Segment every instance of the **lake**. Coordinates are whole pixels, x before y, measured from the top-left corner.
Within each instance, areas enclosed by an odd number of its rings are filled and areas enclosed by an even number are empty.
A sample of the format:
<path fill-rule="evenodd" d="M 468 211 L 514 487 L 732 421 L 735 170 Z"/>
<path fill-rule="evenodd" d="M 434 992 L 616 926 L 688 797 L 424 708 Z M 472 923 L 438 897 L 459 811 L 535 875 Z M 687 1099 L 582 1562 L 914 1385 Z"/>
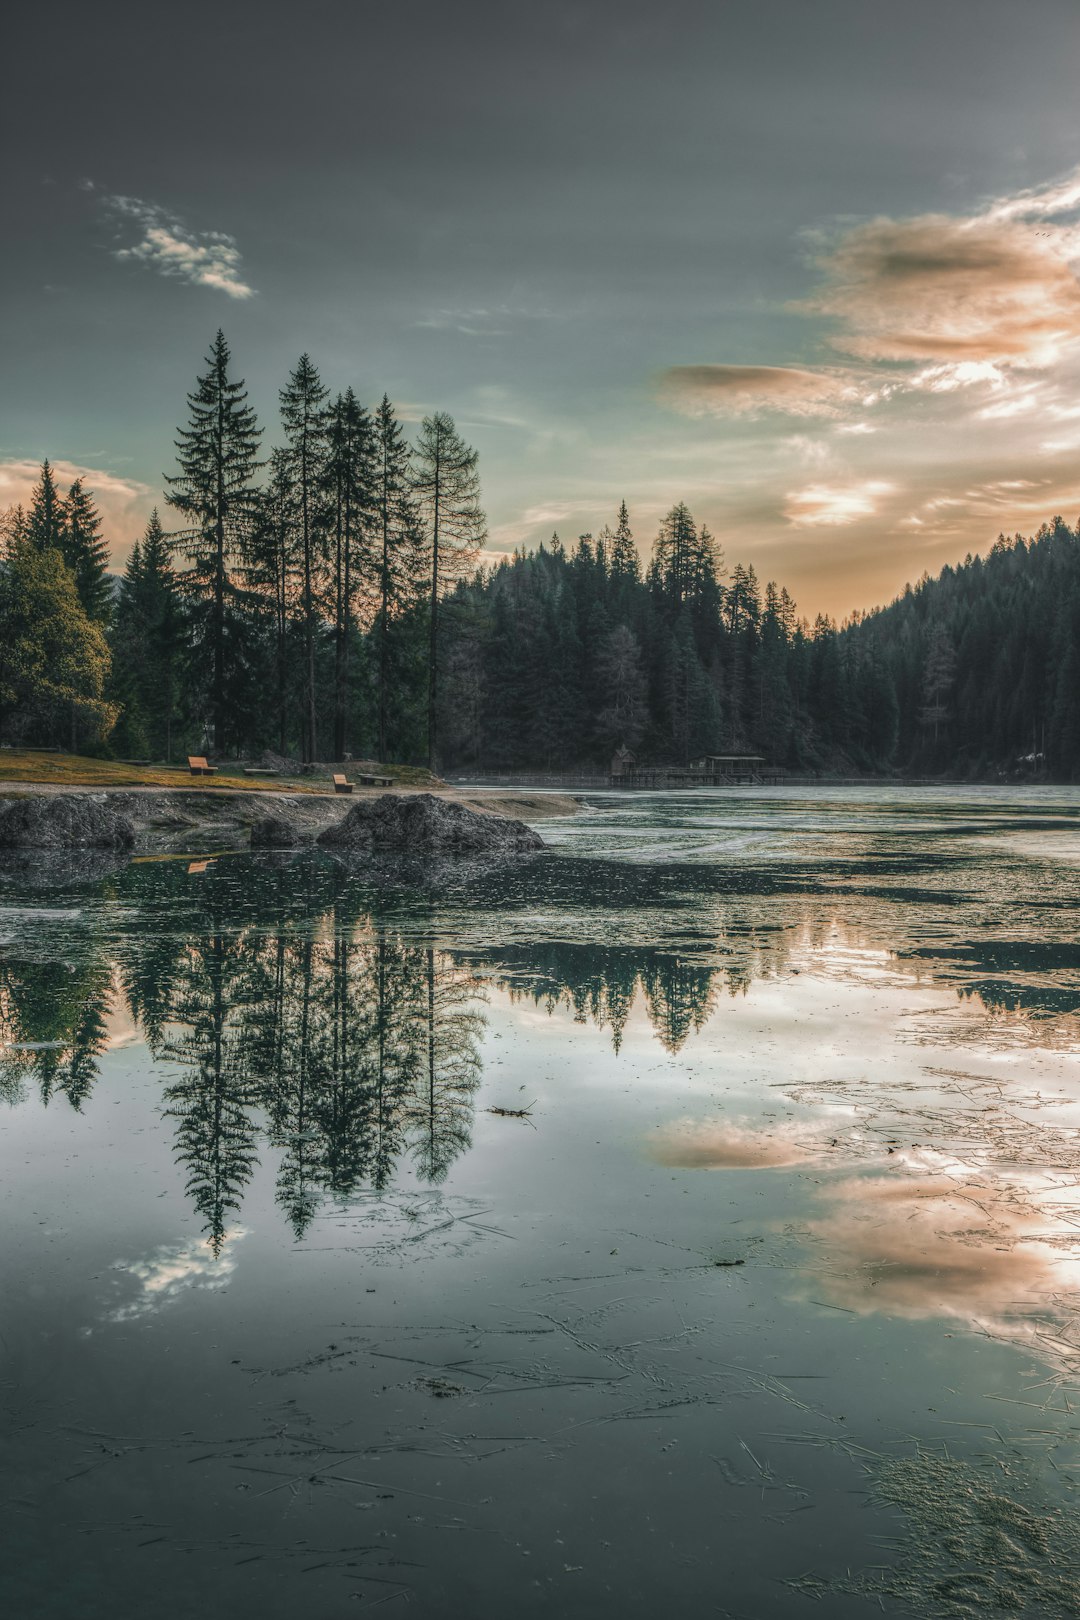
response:
<path fill-rule="evenodd" d="M 3 1498 L 0 1598 L 8 1615 L 103 1620 L 362 1615 L 375 1606 L 433 1617 L 718 1615 L 739 1618 L 1080 1612 L 1080 789 L 818 789 L 589 796 L 581 816 L 539 824 L 551 852 L 510 867 L 352 863 L 307 853 L 134 860 L 41 858 L 0 869 L 0 1018 Z"/>

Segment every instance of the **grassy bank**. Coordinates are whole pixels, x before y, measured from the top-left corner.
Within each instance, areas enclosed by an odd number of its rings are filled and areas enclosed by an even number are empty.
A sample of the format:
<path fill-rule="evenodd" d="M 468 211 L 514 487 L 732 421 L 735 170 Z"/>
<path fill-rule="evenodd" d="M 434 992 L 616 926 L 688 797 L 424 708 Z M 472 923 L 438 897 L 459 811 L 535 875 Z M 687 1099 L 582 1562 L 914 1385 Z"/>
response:
<path fill-rule="evenodd" d="M 137 765 L 70 754 L 6 748 L 0 750 L 0 784 L 8 782 L 54 786 L 111 788 L 146 787 L 173 789 L 223 787 L 248 791 L 323 793 L 333 790 L 329 769 L 312 776 L 245 776 L 240 763 L 220 762 L 214 778 L 192 777 L 186 765 Z M 378 771 L 392 778 L 395 786 L 408 787 L 442 786 L 425 767 L 380 765 Z M 344 772 L 351 780 L 353 767 L 345 765 Z"/>

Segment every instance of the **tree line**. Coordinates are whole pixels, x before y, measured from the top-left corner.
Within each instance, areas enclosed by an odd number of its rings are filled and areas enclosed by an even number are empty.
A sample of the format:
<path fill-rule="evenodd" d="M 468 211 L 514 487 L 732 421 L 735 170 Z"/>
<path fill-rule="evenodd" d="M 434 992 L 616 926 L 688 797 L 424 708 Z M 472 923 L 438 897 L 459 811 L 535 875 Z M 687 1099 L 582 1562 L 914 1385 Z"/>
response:
<path fill-rule="evenodd" d="M 46 461 L 29 508 L 5 515 L 0 622 L 10 630 L 0 671 L 0 730 L 7 740 L 106 746 L 113 754 L 168 759 L 189 748 L 236 755 L 268 748 L 309 761 L 367 751 L 386 759 L 434 761 L 437 752 L 440 601 L 475 560 L 486 537 L 476 454 L 442 411 L 425 417 L 411 445 L 387 396 L 371 411 L 348 389 L 332 399 L 310 357 L 302 355 L 279 394 L 281 442 L 262 454 L 262 432 L 220 331 L 188 401 L 165 498 L 177 521 L 168 533 L 156 509 L 114 589 L 98 512 L 79 482 L 64 497 Z"/>
<path fill-rule="evenodd" d="M 459 582 L 444 608 L 443 732 L 446 758 L 457 767 L 511 772 L 604 766 L 616 748 L 628 747 L 639 760 L 682 764 L 709 752 L 753 753 L 795 773 L 896 772 L 1080 780 L 1080 534 L 1058 517 L 1031 539 L 999 537 L 986 559 L 975 556 L 909 588 L 889 606 L 838 625 L 824 614 L 808 623 L 784 588 L 770 581 L 762 588 L 752 566 L 726 567 L 718 542 L 680 502 L 665 516 L 643 572 L 624 503 L 610 526 L 567 547 L 557 539 Z"/>
<path fill-rule="evenodd" d="M 177 523 L 169 533 L 155 510 L 119 581 L 109 574 L 100 516 L 80 480 L 62 493 L 46 461 L 28 510 L 5 515 L 0 583 L 0 738 L 159 759 L 210 749 L 219 756 L 254 757 L 267 750 L 305 761 L 363 756 L 448 770 L 513 772 L 603 770 L 620 747 L 644 763 L 682 765 L 706 753 L 754 753 L 791 772 L 906 772 L 1080 779 L 1080 533 L 1057 517 L 1030 539 L 1000 537 L 989 553 L 923 579 L 887 607 L 843 622 L 801 617 L 788 591 L 740 562 L 729 569 L 718 541 L 681 501 L 664 516 L 644 566 L 625 501 L 601 530 L 481 566 L 485 529 L 477 456 L 444 412 L 425 417 L 412 444 L 387 397 L 369 410 L 351 388 L 331 399 L 310 357 L 302 355 L 280 393 L 280 441 L 268 449 L 220 331 L 189 399 L 165 499 Z"/>

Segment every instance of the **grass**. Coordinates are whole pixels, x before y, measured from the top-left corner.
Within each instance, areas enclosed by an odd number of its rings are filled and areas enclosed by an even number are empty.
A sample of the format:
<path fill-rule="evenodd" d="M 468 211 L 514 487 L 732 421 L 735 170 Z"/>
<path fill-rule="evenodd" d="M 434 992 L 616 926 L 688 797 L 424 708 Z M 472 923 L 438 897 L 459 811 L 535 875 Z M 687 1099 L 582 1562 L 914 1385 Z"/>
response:
<path fill-rule="evenodd" d="M 142 786 L 175 789 L 193 787 L 202 790 L 215 786 L 252 791 L 323 793 L 333 790 L 329 772 L 313 776 L 245 777 L 240 763 L 221 761 L 213 778 L 192 777 L 185 763 L 169 765 L 160 763 L 144 766 L 64 753 L 0 748 L 0 785 L 6 782 L 109 788 Z M 378 771 L 393 778 L 396 786 L 442 786 L 424 767 L 380 765 Z M 345 775 L 352 776 L 351 767 L 345 766 Z"/>

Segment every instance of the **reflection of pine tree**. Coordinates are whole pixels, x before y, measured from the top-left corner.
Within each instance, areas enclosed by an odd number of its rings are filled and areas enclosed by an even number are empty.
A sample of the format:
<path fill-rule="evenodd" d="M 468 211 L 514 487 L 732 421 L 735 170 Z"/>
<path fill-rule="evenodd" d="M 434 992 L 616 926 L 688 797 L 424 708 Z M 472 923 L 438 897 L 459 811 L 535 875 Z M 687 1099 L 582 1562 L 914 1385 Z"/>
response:
<path fill-rule="evenodd" d="M 175 1154 L 188 1170 L 186 1189 L 203 1221 L 209 1243 L 216 1255 L 224 1241 L 228 1215 L 239 1210 L 243 1193 L 257 1163 L 252 1107 L 256 1097 L 238 1015 L 244 976 L 244 948 L 241 941 L 218 931 L 192 939 L 179 965 L 172 1019 L 185 1029 L 164 1046 L 165 1055 L 184 1066 L 184 1077 L 166 1089 L 167 1115 L 178 1120 Z"/>
<path fill-rule="evenodd" d="M 410 1121 L 413 1152 L 422 1178 L 436 1184 L 444 1179 L 453 1160 L 471 1145 L 472 1099 L 482 1077 L 478 1042 L 485 1020 L 476 1006 L 476 983 L 461 970 L 437 959 L 433 948 L 423 952 L 422 1061 L 419 1087 L 414 1095 Z"/>
<path fill-rule="evenodd" d="M 277 1181 L 277 1199 L 287 1214 L 297 1239 L 301 1238 L 316 1211 L 319 1200 L 319 1141 L 314 1116 L 319 1084 L 318 1055 L 312 1039 L 315 990 L 316 944 L 309 935 L 301 938 L 286 958 L 292 969 L 284 986 L 279 1058 L 267 1096 L 270 1142 L 283 1150 Z"/>
<path fill-rule="evenodd" d="M 325 1082 L 318 1106 L 318 1121 L 325 1140 L 323 1171 L 326 1190 L 334 1197 L 347 1198 L 360 1186 L 366 1171 L 372 1134 L 372 1090 L 369 1072 L 365 1069 L 362 1036 L 364 1018 L 355 1004 L 366 966 L 366 951 L 345 933 L 335 931 L 330 964 L 329 1019 L 320 1032 L 326 1048 Z"/>
<path fill-rule="evenodd" d="M 23 1077 L 33 1077 L 45 1105 L 59 1092 L 79 1111 L 89 1096 L 98 1073 L 98 1062 L 107 1042 L 106 1019 L 112 1004 L 111 966 L 104 954 L 92 949 L 88 960 L 76 967 L 64 961 L 23 961 L 9 956 L 0 960 L 0 1032 L 5 1043 L 59 1043 L 37 1051 L 9 1051 L 2 1063 L 4 1088 L 17 1095 Z"/>

